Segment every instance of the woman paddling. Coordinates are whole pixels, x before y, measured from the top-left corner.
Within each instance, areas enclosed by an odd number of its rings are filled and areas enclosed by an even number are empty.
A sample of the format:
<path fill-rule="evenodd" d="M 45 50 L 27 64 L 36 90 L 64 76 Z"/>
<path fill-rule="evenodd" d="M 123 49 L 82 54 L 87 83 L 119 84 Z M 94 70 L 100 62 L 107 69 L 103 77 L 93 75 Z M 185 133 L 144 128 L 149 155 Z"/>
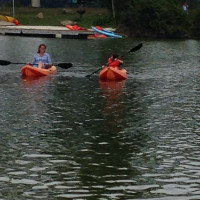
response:
<path fill-rule="evenodd" d="M 52 64 L 52 61 L 50 55 L 44 51 L 46 51 L 46 45 L 44 44 L 40 44 L 38 48 L 38 50 L 36 54 L 34 56 L 32 64 L 35 68 L 36 67 L 44 69 L 48 69 Z M 28 64 L 30 64 L 29 62 Z"/>
<path fill-rule="evenodd" d="M 114 54 L 108 59 L 108 63 L 107 66 L 103 66 L 103 68 L 106 67 L 111 67 L 115 68 L 120 69 L 120 65 L 124 64 L 123 63 L 123 62 L 120 58 L 118 54 Z"/>

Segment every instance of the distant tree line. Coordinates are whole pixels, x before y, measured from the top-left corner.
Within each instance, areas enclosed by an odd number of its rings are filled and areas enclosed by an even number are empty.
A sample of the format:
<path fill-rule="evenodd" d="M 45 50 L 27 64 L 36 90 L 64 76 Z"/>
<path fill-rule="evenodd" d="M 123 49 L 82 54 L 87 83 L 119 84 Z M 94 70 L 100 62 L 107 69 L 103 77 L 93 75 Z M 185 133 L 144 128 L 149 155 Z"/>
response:
<path fill-rule="evenodd" d="M 105 7 L 105 1 L 99 0 L 39 0 L 40 2 L 41 7 L 54 8 L 58 8 L 68 6 L 74 6 L 93 7 Z M 17 6 L 31 6 L 31 4 L 32 0 L 15 0 L 16 7 Z M 0 4 L 6 3 L 8 5 L 12 5 L 13 1 L 14 0 L 0 0 Z"/>
<path fill-rule="evenodd" d="M 183 10 L 183 5 L 185 1 L 179 0 L 128 0 L 121 2 L 121 0 L 109 0 L 107 5 L 111 12 L 115 12 L 116 21 L 119 26 L 126 34 L 139 37 L 147 36 L 154 37 L 191 37 L 200 37 L 200 0 L 188 0 L 189 9 L 188 14 Z M 114 3 L 114 9 L 113 6 L 113 1 Z"/>

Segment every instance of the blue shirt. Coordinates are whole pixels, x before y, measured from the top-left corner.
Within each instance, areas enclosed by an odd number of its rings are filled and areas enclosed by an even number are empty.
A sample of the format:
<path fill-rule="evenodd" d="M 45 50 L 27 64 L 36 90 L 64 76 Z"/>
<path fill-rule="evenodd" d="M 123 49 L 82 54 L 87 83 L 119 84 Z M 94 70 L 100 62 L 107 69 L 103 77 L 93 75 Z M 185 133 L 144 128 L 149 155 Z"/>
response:
<path fill-rule="evenodd" d="M 40 62 L 41 62 L 45 65 L 46 64 L 52 65 L 52 63 L 50 55 L 48 53 L 44 53 L 43 57 L 42 55 L 41 57 L 39 53 L 37 53 L 34 55 L 33 62 L 32 63 L 34 67 L 37 67 L 39 63 Z"/>

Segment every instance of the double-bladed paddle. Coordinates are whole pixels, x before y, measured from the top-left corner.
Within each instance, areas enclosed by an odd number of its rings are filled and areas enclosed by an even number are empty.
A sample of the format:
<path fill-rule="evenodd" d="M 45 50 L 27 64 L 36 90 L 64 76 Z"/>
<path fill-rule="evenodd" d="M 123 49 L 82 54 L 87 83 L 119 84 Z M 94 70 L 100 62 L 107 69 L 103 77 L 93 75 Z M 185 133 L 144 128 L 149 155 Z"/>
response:
<path fill-rule="evenodd" d="M 125 56 L 130 53 L 134 53 L 135 52 L 141 48 L 143 44 L 141 42 L 140 44 L 134 47 L 130 50 L 121 56 L 121 58 Z M 86 75 L 87 78 L 94 74 L 95 73 L 96 73 L 102 69 L 103 68 L 100 68 L 98 69 L 92 73 L 88 75 Z M 107 63 L 106 65 L 108 65 Z"/>
<path fill-rule="evenodd" d="M 73 66 L 73 64 L 71 63 L 57 63 L 59 64 L 54 64 L 57 66 L 64 69 L 67 69 Z M 18 63 L 12 62 L 5 60 L 0 60 L 0 65 L 4 65 L 15 64 L 27 64 L 25 63 Z"/>

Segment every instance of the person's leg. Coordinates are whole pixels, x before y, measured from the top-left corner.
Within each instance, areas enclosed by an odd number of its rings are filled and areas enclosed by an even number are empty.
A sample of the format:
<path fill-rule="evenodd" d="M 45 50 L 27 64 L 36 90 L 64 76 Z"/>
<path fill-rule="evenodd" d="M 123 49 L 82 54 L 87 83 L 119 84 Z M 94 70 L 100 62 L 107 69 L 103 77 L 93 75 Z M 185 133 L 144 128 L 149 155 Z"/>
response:
<path fill-rule="evenodd" d="M 43 69 L 44 67 L 43 63 L 40 61 L 38 65 L 38 68 Z"/>

